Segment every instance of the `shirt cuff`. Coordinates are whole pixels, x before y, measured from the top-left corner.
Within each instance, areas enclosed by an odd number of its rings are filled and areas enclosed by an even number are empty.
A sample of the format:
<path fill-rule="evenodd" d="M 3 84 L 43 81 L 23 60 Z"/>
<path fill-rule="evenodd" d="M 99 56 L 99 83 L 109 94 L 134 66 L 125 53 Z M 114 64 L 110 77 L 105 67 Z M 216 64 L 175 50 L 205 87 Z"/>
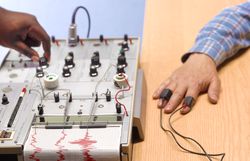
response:
<path fill-rule="evenodd" d="M 191 54 L 196 53 L 205 54 L 212 58 L 213 59 L 217 67 L 218 66 L 227 58 L 224 58 L 225 54 L 224 54 L 225 52 L 223 46 L 214 40 L 212 39 L 206 39 L 198 41 L 197 41 L 191 49 L 186 53 L 182 56 L 181 60 L 183 63 L 188 59 Z"/>

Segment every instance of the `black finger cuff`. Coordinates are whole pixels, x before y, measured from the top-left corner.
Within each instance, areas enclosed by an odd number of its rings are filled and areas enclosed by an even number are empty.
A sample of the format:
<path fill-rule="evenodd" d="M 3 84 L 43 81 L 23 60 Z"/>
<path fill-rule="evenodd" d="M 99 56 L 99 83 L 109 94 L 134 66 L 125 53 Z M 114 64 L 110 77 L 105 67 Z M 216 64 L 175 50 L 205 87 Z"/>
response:
<path fill-rule="evenodd" d="M 184 105 L 189 107 L 192 108 L 193 107 L 195 103 L 195 99 L 191 96 L 188 96 L 184 98 Z"/>
<path fill-rule="evenodd" d="M 165 89 L 161 92 L 160 96 L 160 99 L 163 99 L 169 101 L 172 95 L 172 91 L 169 89 Z"/>

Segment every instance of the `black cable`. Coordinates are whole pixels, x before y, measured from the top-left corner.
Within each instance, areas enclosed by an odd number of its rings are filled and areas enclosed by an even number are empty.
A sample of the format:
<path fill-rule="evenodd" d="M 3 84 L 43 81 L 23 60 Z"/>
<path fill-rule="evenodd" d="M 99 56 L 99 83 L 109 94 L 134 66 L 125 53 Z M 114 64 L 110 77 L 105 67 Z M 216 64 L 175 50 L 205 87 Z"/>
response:
<path fill-rule="evenodd" d="M 78 10 L 81 9 L 82 9 L 86 12 L 88 20 L 88 27 L 87 38 L 89 38 L 90 34 L 91 24 L 91 20 L 90 15 L 86 7 L 82 6 L 78 6 L 74 11 L 72 17 L 72 24 L 75 24 L 76 15 Z"/>
<path fill-rule="evenodd" d="M 192 138 L 190 137 L 185 136 L 176 131 L 172 125 L 171 122 L 172 117 L 179 111 L 180 111 L 182 107 L 178 109 L 173 112 L 170 116 L 168 121 L 169 125 L 172 130 L 173 131 L 167 130 L 169 129 L 164 128 L 163 124 L 162 109 L 160 111 L 160 126 L 163 131 L 166 132 L 170 133 L 173 138 L 178 146 L 183 150 L 189 153 L 197 155 L 205 156 L 210 160 L 208 161 L 212 161 L 211 157 L 222 156 L 221 159 L 221 161 L 223 161 L 224 157 L 225 157 L 225 153 L 215 154 L 211 154 L 207 153 L 200 143 Z M 203 153 L 193 151 L 186 148 L 181 145 L 174 134 L 175 134 L 187 141 L 190 140 L 195 143 L 202 149 Z"/>
<path fill-rule="evenodd" d="M 170 133 L 179 147 L 185 151 L 189 152 L 190 153 L 198 155 L 203 155 L 204 157 L 204 155 L 211 161 L 212 161 L 212 160 L 205 150 L 204 149 L 203 147 L 202 149 L 204 153 L 198 153 L 185 148 L 180 144 L 175 136 L 174 133 L 176 134 L 178 135 L 179 133 L 176 133 L 176 130 L 172 130 L 175 132 L 173 133 L 173 132 L 164 128 L 162 122 L 162 109 L 160 115 L 161 119 L 160 117 L 161 123 L 161 127 L 163 131 L 168 132 Z M 171 114 L 169 118 L 169 123 L 171 128 L 173 129 L 170 121 L 172 116 L 178 111 L 182 108 L 180 108 L 178 109 Z M 181 136 L 183 135 L 179 135 L 181 137 L 185 140 L 187 138 L 183 137 Z M 199 145 L 198 141 L 197 144 Z"/>
<path fill-rule="evenodd" d="M 171 119 L 173 116 L 177 111 L 181 110 L 182 107 L 180 108 L 175 111 L 174 112 L 171 116 L 170 114 L 169 121 L 169 125 L 174 132 L 174 133 L 183 138 L 187 140 L 190 140 L 194 142 L 201 148 L 204 153 L 204 156 L 208 157 L 208 159 L 211 159 L 210 156 L 222 156 L 222 160 L 220 161 L 222 161 L 225 155 L 224 153 L 218 154 L 210 154 L 208 155 L 204 148 L 203 148 L 199 142 L 190 137 L 185 136 L 181 134 L 175 130 L 171 123 Z"/>

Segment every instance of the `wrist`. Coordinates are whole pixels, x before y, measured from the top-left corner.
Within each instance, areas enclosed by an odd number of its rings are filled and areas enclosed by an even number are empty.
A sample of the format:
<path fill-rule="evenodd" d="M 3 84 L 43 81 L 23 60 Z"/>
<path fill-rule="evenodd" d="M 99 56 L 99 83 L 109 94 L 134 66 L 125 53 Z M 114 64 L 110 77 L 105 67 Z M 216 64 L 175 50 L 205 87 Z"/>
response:
<path fill-rule="evenodd" d="M 187 61 L 185 62 L 190 62 L 192 63 L 197 62 L 208 63 L 214 65 L 216 68 L 216 64 L 214 60 L 210 56 L 205 53 L 192 53 L 189 57 Z"/>

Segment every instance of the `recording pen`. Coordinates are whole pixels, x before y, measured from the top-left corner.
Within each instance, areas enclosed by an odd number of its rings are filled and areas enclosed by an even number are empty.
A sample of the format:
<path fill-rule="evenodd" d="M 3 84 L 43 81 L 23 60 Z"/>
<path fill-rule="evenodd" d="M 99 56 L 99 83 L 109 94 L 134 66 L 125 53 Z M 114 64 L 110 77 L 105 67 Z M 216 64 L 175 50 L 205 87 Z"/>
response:
<path fill-rule="evenodd" d="M 20 94 L 16 105 L 13 112 L 12 113 L 12 114 L 7 125 L 7 127 L 11 127 L 15 119 L 17 113 L 19 109 L 22 102 L 24 96 L 26 92 L 26 88 L 24 87 L 21 92 L 21 94 Z"/>

